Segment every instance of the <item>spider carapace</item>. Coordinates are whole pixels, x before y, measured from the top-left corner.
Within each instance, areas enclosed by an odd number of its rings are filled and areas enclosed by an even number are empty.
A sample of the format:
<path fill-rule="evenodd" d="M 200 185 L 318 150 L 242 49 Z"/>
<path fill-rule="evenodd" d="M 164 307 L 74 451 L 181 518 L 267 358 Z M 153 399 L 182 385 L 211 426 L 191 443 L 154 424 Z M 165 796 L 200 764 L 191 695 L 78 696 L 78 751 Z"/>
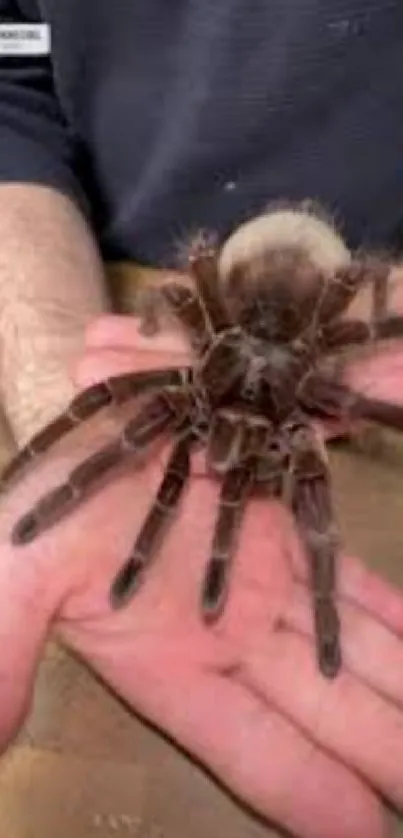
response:
<path fill-rule="evenodd" d="M 403 408 L 360 395 L 343 383 L 341 359 L 354 347 L 385 339 L 403 337 L 403 318 L 387 312 L 387 286 L 391 268 L 387 259 L 350 252 L 330 221 L 306 203 L 299 206 L 277 206 L 241 225 L 219 246 L 211 234 L 199 233 L 188 246 L 182 281 L 178 273 L 154 292 L 174 316 L 190 341 L 193 361 L 189 366 L 120 375 L 90 387 L 75 398 L 66 411 L 36 435 L 15 457 L 2 476 L 3 489 L 22 475 L 29 464 L 71 430 L 111 403 L 120 404 L 141 394 L 145 398 L 120 435 L 72 470 L 65 483 L 48 492 L 16 524 L 11 535 L 15 544 L 26 544 L 75 508 L 116 466 L 145 454 L 162 435 L 171 435 L 172 449 L 160 487 L 133 546 L 111 586 L 111 604 L 116 608 L 127 602 L 143 582 L 149 564 L 178 504 L 190 472 L 190 459 L 193 448 L 203 446 L 211 472 L 221 480 L 220 501 L 201 593 L 201 614 L 208 623 L 218 618 L 226 601 L 239 528 L 246 503 L 255 491 L 283 499 L 293 513 L 305 548 L 310 571 L 318 665 L 324 676 L 335 677 L 341 666 L 340 628 L 336 604 L 336 558 L 339 542 L 332 508 L 330 478 L 325 446 L 318 430 L 318 418 L 370 420 L 403 431 Z M 350 304 L 365 284 L 372 288 L 373 307 L 369 322 L 345 315 Z"/>

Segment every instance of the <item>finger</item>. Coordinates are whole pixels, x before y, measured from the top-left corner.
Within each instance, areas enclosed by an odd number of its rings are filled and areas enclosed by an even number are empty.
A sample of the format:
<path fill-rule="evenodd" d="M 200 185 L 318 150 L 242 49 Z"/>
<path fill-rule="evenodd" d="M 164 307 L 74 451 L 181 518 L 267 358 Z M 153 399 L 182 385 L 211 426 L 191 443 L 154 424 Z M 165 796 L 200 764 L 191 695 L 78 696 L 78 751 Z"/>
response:
<path fill-rule="evenodd" d="M 400 384 L 403 373 L 403 340 L 378 340 L 372 348 L 368 345 L 361 349 L 353 348 L 350 355 L 346 354 L 346 363 L 343 373 L 343 379 L 347 385 L 367 396 L 392 401 L 402 401 L 400 394 Z M 388 312 L 403 316 L 403 266 L 393 269 L 389 280 L 388 305 Z M 362 319 L 369 321 L 371 317 L 373 291 L 372 286 L 366 286 L 354 299 L 348 311 L 348 317 Z M 327 438 L 347 433 L 350 429 L 348 424 L 326 423 L 325 430 Z"/>
<path fill-rule="evenodd" d="M 391 630 L 403 638 L 403 593 L 392 584 L 375 572 L 366 567 L 363 561 L 355 557 L 351 557 L 344 554 L 338 557 L 338 591 L 341 596 L 357 604 L 367 611 L 376 619 L 384 623 Z"/>
<path fill-rule="evenodd" d="M 135 369 L 139 371 L 157 366 L 155 353 L 134 353 L 133 351 L 124 349 L 104 349 L 102 350 L 87 351 L 76 367 L 75 376 L 76 383 L 81 387 L 87 387 L 99 381 L 111 376 L 132 372 Z"/>
<path fill-rule="evenodd" d="M 343 663 L 348 670 L 386 698 L 392 701 L 403 709 L 403 641 L 397 634 L 365 610 L 339 598 L 338 605 L 341 622 Z M 296 584 L 283 615 L 283 619 L 285 626 L 313 639 L 312 601 L 310 591 L 304 586 Z"/>
<path fill-rule="evenodd" d="M 141 319 L 131 315 L 104 315 L 90 324 L 86 331 L 85 340 L 86 346 L 91 349 L 106 349 L 106 348 L 160 351 L 165 352 L 179 353 L 188 351 L 188 346 L 184 338 L 179 331 L 166 331 L 150 336 L 143 335 L 140 330 Z"/>
<path fill-rule="evenodd" d="M 345 377 L 346 383 L 369 396 L 393 400 L 399 399 L 400 387 L 395 386 L 402 380 L 403 366 L 403 340 L 379 341 L 375 344 L 373 352 L 366 351 L 364 357 L 352 358 L 351 362 L 346 366 Z M 403 266 L 397 266 L 391 273 L 389 280 L 388 299 L 388 312 L 403 316 Z M 349 311 L 349 316 L 362 318 L 366 320 L 370 320 L 372 304 L 372 287 L 366 287 L 355 299 Z"/>
<path fill-rule="evenodd" d="M 388 281 L 388 296 L 387 305 L 389 313 L 399 314 L 403 313 L 403 265 L 396 265 L 391 270 Z M 373 284 L 368 284 L 363 287 L 353 300 L 348 309 L 348 315 L 354 318 L 361 318 L 368 321 L 371 317 L 373 301 Z"/>
<path fill-rule="evenodd" d="M 367 567 L 363 561 L 358 558 L 341 553 L 337 556 L 336 575 L 336 583 L 338 596 L 348 600 L 364 609 L 377 620 L 382 622 L 393 632 L 403 637 L 403 593 L 392 584 Z M 308 564 L 307 558 L 294 523 L 284 510 L 284 526 L 287 532 L 287 551 L 294 576 L 297 580 L 307 582 L 309 577 Z"/>
<path fill-rule="evenodd" d="M 354 389 L 370 397 L 399 402 L 403 401 L 400 385 L 403 377 L 403 341 L 398 341 L 393 346 L 383 347 L 379 344 L 372 354 L 360 359 L 354 360 L 346 366 L 344 377 L 345 382 Z"/>
<path fill-rule="evenodd" d="M 403 803 L 403 769 L 401 757 L 403 746 L 403 715 L 401 710 L 391 704 L 344 668 L 334 680 L 326 679 L 319 673 L 312 643 L 297 634 L 283 630 L 262 639 L 260 644 L 255 643 L 245 660 L 242 672 L 242 681 L 246 686 L 257 691 L 270 707 L 274 705 L 319 745 L 329 751 L 362 776 L 394 805 L 400 808 Z"/>
<path fill-rule="evenodd" d="M 255 696 L 234 681 L 208 673 L 197 673 L 181 666 L 180 662 L 163 660 L 152 666 L 146 660 L 142 669 L 132 672 L 137 685 L 123 697 L 130 701 L 133 694 L 139 695 L 135 709 L 169 734 L 195 757 L 200 760 L 233 792 L 265 817 L 275 821 L 302 838 L 380 838 L 385 835 L 382 811 L 374 795 L 354 773 L 324 753 L 275 710 L 270 710 Z M 112 684 L 119 686 L 119 663 L 115 659 L 106 666 L 102 662 L 100 674 Z M 169 670 L 168 678 L 161 674 Z"/>

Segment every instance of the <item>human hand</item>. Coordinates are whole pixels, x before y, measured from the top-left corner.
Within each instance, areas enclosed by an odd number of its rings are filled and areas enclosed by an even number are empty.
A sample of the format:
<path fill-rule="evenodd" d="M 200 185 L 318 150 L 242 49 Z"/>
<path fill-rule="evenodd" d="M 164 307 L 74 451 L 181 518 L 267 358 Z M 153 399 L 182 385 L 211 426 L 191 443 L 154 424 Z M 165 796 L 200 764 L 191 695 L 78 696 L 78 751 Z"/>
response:
<path fill-rule="evenodd" d="M 0 664 L 0 742 L 22 721 L 42 644 L 50 625 L 134 708 L 197 757 L 241 799 L 299 836 L 327 838 L 380 838 L 384 833 L 383 813 L 376 791 L 399 806 L 403 800 L 403 772 L 401 765 L 403 740 L 403 597 L 356 560 L 340 558 L 339 607 L 341 615 L 344 667 L 339 677 L 330 683 L 318 673 L 312 636 L 310 598 L 305 582 L 304 559 L 290 521 L 280 506 L 257 500 L 251 504 L 245 517 L 227 610 L 216 627 L 205 628 L 198 616 L 198 594 L 209 547 L 218 487 L 201 473 L 194 474 L 177 523 L 173 526 L 142 590 L 124 611 L 111 613 L 108 601 L 109 584 L 131 545 L 159 480 L 160 466 L 154 461 L 135 474 L 121 475 L 67 519 L 26 548 L 12 548 L 9 543 L 10 526 L 39 494 L 115 428 L 113 417 L 84 428 L 56 451 L 3 502 L 0 524 L 3 545 L 0 572 L 0 634 L 3 640 Z M 175 338 L 141 339 L 131 319 L 105 318 L 89 330 L 86 355 L 76 377 L 82 387 L 108 374 L 174 363 L 184 351 Z M 387 379 L 393 395 L 398 377 L 390 376 L 391 363 L 376 359 L 383 389 Z M 364 383 L 364 367 L 350 373 Z"/>

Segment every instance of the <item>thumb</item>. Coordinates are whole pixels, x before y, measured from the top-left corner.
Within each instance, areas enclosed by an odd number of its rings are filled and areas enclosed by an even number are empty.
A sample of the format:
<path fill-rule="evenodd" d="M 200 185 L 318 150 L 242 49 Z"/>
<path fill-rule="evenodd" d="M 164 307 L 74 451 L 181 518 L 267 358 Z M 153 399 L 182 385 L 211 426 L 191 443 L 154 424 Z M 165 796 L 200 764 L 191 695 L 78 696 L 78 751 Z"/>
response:
<path fill-rule="evenodd" d="M 18 572 L 15 552 L 3 544 L 0 556 L 0 747 L 1 754 L 17 733 L 30 707 L 35 676 L 41 653 L 44 646 L 51 618 L 51 610 L 45 606 L 45 598 L 40 589 L 38 575 L 32 567 L 27 570 L 26 559 L 29 564 L 29 557 L 24 556 L 24 573 Z"/>

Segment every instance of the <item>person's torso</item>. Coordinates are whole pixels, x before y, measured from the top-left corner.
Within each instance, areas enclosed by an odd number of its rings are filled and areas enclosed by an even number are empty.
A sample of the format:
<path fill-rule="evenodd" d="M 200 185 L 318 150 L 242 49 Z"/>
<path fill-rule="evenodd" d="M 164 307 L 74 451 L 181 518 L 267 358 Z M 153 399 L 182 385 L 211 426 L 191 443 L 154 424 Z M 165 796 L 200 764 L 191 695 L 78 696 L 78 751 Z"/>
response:
<path fill-rule="evenodd" d="M 170 261 L 178 242 L 196 228 L 207 227 L 224 234 L 242 219 L 262 210 L 273 199 L 315 198 L 340 219 L 350 244 L 386 244 L 397 238 L 403 213 L 403 0 L 200 0 L 41 0 L 42 17 L 51 24 L 54 75 L 63 110 L 80 144 L 87 188 L 94 206 L 97 228 L 105 254 L 156 263 Z"/>

